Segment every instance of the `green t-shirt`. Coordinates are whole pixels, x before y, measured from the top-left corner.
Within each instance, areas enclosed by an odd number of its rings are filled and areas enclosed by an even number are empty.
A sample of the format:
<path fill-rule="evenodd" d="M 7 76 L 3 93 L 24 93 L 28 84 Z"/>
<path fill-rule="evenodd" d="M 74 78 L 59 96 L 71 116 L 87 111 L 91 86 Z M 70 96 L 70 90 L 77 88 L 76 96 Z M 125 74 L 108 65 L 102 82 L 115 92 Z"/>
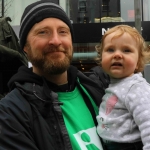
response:
<path fill-rule="evenodd" d="M 62 113 L 63 111 L 63 116 L 70 139 L 74 150 L 103 150 L 101 144 L 100 140 L 97 134 L 95 125 L 91 114 L 84 101 L 78 88 L 76 87 L 74 91 L 70 92 L 65 92 L 67 93 L 62 92 L 58 92 L 58 98 L 60 102 L 63 102 L 63 105 L 61 105 Z M 94 106 L 96 111 L 97 111 L 96 105 Z"/>

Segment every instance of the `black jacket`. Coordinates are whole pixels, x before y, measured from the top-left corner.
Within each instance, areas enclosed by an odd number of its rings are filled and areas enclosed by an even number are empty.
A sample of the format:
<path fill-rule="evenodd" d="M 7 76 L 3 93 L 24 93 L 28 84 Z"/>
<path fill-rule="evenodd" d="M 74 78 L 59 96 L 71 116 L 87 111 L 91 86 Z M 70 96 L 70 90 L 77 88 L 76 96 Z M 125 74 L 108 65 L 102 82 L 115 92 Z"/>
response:
<path fill-rule="evenodd" d="M 11 91 L 7 96 L 0 101 L 0 150 L 62 150 L 72 150 L 70 141 L 64 122 L 60 106 L 63 104 L 58 101 L 57 95 L 54 91 L 58 91 L 60 90 L 58 86 L 48 82 L 44 78 L 40 77 L 32 72 L 32 70 L 26 67 L 21 67 L 16 75 L 12 77 L 8 84 Z M 104 93 L 103 87 L 100 86 L 79 71 L 75 67 L 71 66 L 68 70 L 68 79 L 70 87 L 70 91 L 74 89 L 75 86 L 78 86 L 82 93 L 85 101 L 91 112 L 96 125 L 96 115 L 94 114 L 94 110 L 88 98 L 85 94 L 80 87 L 80 84 L 85 87 L 95 101 L 98 107 L 101 102 L 101 99 Z M 78 76 L 80 83 L 76 80 Z"/>

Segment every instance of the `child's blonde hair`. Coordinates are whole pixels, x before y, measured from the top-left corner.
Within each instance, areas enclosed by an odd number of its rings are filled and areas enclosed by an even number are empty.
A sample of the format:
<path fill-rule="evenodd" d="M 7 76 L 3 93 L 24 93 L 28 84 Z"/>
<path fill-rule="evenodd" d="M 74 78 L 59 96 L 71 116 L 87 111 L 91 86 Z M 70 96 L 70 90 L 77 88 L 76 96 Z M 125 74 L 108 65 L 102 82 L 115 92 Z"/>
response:
<path fill-rule="evenodd" d="M 144 52 L 146 51 L 147 47 L 146 43 L 145 42 L 145 41 L 141 35 L 137 30 L 137 29 L 130 27 L 132 26 L 124 25 L 118 25 L 114 27 L 113 27 L 107 31 L 105 33 L 102 38 L 101 43 L 95 47 L 98 54 L 98 58 L 97 56 L 96 60 L 99 65 L 101 65 L 102 55 L 102 53 L 104 45 L 104 41 L 106 37 L 110 34 L 114 32 L 116 32 L 116 33 L 113 38 L 117 38 L 124 34 L 124 33 L 128 33 L 130 35 L 135 39 L 137 44 L 139 48 L 138 50 L 139 50 L 138 68 L 139 69 L 135 70 L 135 73 L 140 72 L 142 72 L 144 70 L 145 60 L 145 56 Z"/>

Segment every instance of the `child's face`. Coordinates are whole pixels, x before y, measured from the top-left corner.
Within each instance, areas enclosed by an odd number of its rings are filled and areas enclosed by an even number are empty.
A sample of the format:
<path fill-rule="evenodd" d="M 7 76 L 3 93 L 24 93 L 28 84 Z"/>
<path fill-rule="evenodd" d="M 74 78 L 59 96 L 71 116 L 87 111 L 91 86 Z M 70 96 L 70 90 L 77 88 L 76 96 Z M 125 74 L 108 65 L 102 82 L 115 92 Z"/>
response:
<path fill-rule="evenodd" d="M 139 53 L 138 50 L 138 45 L 136 41 L 130 34 L 126 33 L 125 33 L 119 37 L 117 37 L 113 38 L 115 34 L 117 31 L 115 32 L 110 34 L 104 39 L 102 57 L 102 66 L 106 73 L 110 75 L 111 77 L 116 78 L 122 78 L 130 76 L 134 74 L 135 69 L 136 69 L 139 67 L 137 66 Z"/>

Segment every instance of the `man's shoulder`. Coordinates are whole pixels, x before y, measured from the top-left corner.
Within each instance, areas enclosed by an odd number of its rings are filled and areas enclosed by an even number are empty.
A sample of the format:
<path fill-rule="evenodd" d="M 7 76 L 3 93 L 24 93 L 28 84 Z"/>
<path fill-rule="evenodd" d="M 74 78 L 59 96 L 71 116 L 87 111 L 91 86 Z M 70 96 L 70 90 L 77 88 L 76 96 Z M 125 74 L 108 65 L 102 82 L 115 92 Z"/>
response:
<path fill-rule="evenodd" d="M 18 111 L 16 112 L 20 111 L 18 112 L 24 111 L 28 111 L 30 106 L 29 105 L 28 101 L 23 97 L 19 90 L 15 88 L 14 90 L 13 90 L 0 100 L 0 108 L 6 110 L 6 112 L 9 108 L 9 111 L 13 112 L 14 110 L 15 112 Z"/>
<path fill-rule="evenodd" d="M 107 88 L 110 82 L 110 78 L 109 77 L 103 70 L 100 66 L 96 66 L 96 67 L 91 68 L 89 71 L 84 73 L 84 74 L 94 81 L 98 84 L 99 84 L 100 87 L 103 87 L 103 89 Z"/>

